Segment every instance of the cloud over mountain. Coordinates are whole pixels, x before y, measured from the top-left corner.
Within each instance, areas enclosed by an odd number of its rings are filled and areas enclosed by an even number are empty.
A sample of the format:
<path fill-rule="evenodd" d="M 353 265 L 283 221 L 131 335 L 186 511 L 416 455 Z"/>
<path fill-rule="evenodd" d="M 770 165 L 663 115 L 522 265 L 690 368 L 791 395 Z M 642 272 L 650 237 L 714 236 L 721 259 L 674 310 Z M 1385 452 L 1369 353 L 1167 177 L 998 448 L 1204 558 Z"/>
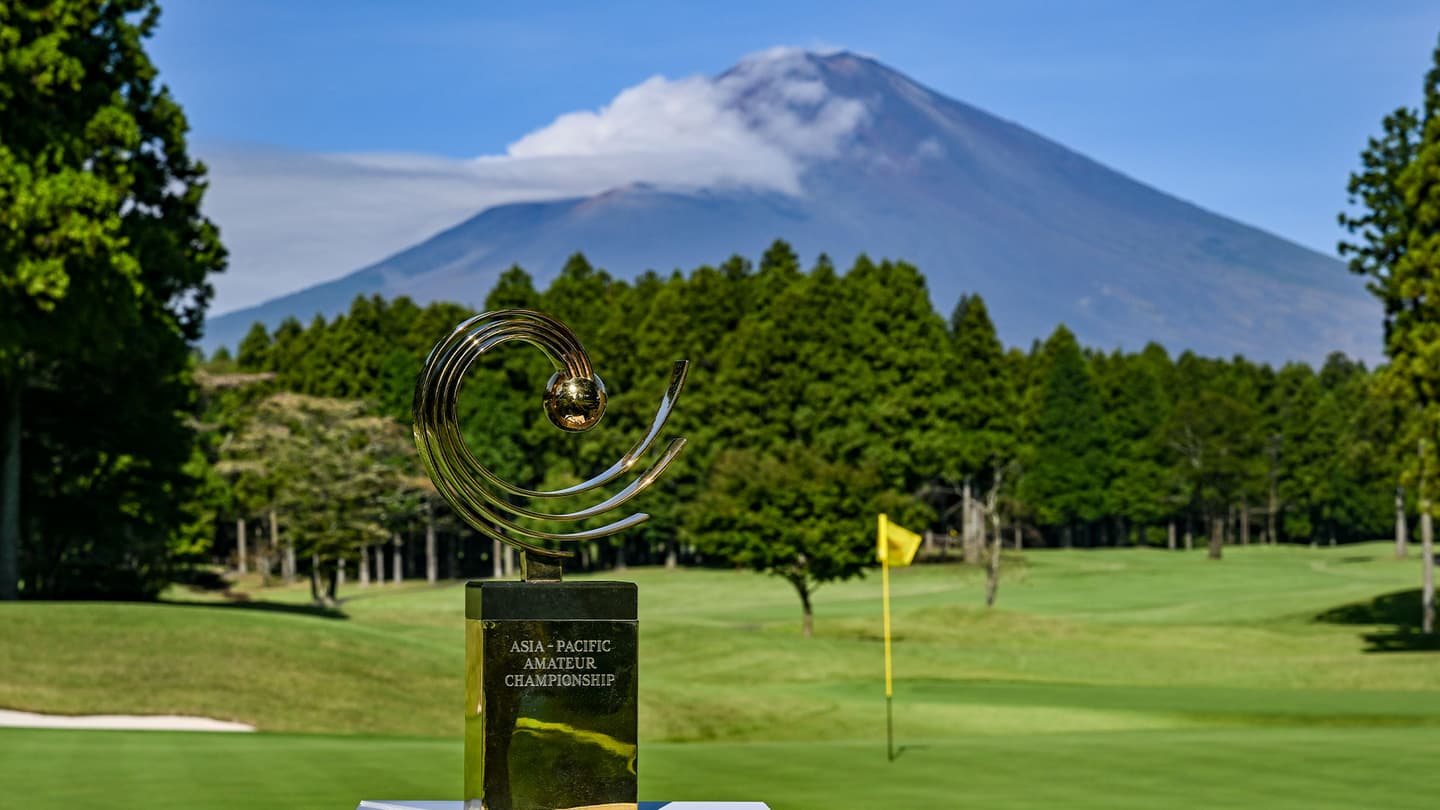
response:
<path fill-rule="evenodd" d="M 199 148 L 212 170 L 206 210 L 219 223 L 231 253 L 231 270 L 217 280 L 216 312 L 226 312 L 337 275 L 405 247 L 484 208 L 506 203 L 576 197 L 638 183 L 674 190 L 747 189 L 803 194 L 802 175 L 807 164 L 836 156 L 868 115 L 863 102 L 831 93 L 804 50 L 779 48 L 747 56 L 734 68 L 718 77 L 652 78 L 624 90 L 598 110 L 569 112 L 510 144 L 504 154 L 461 159 L 409 154 L 317 154 L 228 145 Z"/>

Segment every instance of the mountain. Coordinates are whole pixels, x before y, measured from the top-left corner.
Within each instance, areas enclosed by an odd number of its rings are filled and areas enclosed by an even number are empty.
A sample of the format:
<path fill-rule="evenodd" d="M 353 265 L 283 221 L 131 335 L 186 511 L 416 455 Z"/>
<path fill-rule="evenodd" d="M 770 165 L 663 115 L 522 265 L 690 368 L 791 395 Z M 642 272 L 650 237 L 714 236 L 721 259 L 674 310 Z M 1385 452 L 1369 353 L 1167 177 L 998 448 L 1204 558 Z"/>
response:
<path fill-rule="evenodd" d="M 1089 346 L 1135 350 L 1154 339 L 1170 349 L 1271 361 L 1318 361 L 1335 349 L 1369 360 L 1379 356 L 1380 312 L 1340 261 L 1163 193 L 1024 128 L 928 89 L 872 59 L 849 53 L 803 54 L 784 60 L 740 66 L 714 80 L 730 88 L 732 103 L 758 132 L 776 114 L 815 128 L 837 99 L 863 111 L 831 150 L 810 156 L 798 170 L 798 187 L 783 191 L 735 187 L 684 189 L 635 184 L 590 197 L 492 207 L 404 251 L 333 281 L 211 319 L 205 345 L 233 345 L 257 319 L 272 327 L 285 317 L 340 313 L 360 293 L 479 304 L 500 271 L 518 262 L 543 285 L 575 250 L 619 277 L 718 262 L 735 252 L 756 257 L 776 237 L 787 239 L 807 261 L 824 250 L 843 269 L 856 254 L 906 259 L 925 272 L 937 310 L 947 315 L 961 293 L 980 292 L 1006 342 L 1025 346 L 1063 321 Z"/>

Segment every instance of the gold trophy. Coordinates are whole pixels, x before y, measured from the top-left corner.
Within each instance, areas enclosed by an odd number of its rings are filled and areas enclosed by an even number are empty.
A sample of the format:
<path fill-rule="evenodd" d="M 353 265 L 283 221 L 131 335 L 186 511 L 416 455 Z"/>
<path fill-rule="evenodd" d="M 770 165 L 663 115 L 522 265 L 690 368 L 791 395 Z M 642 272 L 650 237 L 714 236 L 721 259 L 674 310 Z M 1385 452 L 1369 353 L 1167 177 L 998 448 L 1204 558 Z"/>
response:
<path fill-rule="evenodd" d="M 674 363 L 669 386 L 647 431 L 616 463 L 578 485 L 554 490 L 527 489 L 500 478 L 473 456 L 463 439 L 457 421 L 457 398 L 463 376 L 482 354 L 516 340 L 539 349 L 556 369 L 543 391 L 543 406 L 554 426 L 572 432 L 589 430 L 601 421 L 606 407 L 606 390 L 577 337 L 562 322 L 536 311 L 514 309 L 483 313 L 459 324 L 431 353 L 417 382 L 413 408 L 416 445 L 432 481 L 456 513 L 479 533 L 520 549 L 522 582 L 472 581 L 466 587 L 466 679 L 464 793 L 466 810 L 557 810 L 561 808 L 637 808 L 638 613 L 636 585 L 622 582 L 562 582 L 562 559 L 575 556 L 562 545 L 614 535 L 649 518 L 638 512 L 593 529 L 555 533 L 525 526 L 516 519 L 570 522 L 603 516 L 647 490 L 684 447 L 685 438 L 673 439 L 653 464 L 619 491 L 591 507 L 568 512 L 543 512 L 520 506 L 514 501 L 555 499 L 585 493 L 621 479 L 633 470 L 661 434 L 685 381 L 688 361 Z"/>

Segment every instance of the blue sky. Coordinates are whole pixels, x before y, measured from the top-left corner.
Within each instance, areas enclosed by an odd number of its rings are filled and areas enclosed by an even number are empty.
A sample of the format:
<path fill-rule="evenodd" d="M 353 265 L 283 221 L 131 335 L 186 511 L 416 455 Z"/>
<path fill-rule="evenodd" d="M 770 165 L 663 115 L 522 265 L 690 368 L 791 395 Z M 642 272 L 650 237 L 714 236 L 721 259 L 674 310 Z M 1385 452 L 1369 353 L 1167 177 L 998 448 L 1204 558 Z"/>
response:
<path fill-rule="evenodd" d="M 170 0 L 150 52 L 191 119 L 195 150 L 216 169 L 211 208 L 232 246 L 232 271 L 219 281 L 216 309 L 224 312 L 353 269 L 487 204 L 544 194 L 533 189 L 476 193 L 476 185 L 421 185 L 414 167 L 424 164 L 427 183 L 472 157 L 497 155 L 567 112 L 603 108 L 621 92 L 659 74 L 671 80 L 719 73 L 750 53 L 780 45 L 858 50 L 932 88 L 1019 123 L 1172 194 L 1331 254 L 1338 234 L 1334 218 L 1359 151 L 1388 109 L 1418 102 L 1420 83 L 1440 31 L 1440 3 L 1336 3 L 1301 2 L 889 3 L 706 3 L 310 2 Z M 405 184 L 325 185 L 355 166 L 311 159 L 366 154 L 366 172 L 404 160 Z"/>

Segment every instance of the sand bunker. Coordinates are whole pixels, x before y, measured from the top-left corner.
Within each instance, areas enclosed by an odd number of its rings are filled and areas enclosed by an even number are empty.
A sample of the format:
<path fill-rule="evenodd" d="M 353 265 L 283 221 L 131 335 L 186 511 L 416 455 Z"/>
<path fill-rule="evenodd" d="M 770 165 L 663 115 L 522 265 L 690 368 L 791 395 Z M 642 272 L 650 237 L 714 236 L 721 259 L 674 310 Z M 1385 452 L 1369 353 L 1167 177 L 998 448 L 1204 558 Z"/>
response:
<path fill-rule="evenodd" d="M 255 728 L 247 724 L 217 720 L 212 718 L 169 715 L 99 715 L 77 716 L 55 715 L 0 709 L 0 727 L 106 730 L 208 731 L 213 732 L 254 732 Z"/>

